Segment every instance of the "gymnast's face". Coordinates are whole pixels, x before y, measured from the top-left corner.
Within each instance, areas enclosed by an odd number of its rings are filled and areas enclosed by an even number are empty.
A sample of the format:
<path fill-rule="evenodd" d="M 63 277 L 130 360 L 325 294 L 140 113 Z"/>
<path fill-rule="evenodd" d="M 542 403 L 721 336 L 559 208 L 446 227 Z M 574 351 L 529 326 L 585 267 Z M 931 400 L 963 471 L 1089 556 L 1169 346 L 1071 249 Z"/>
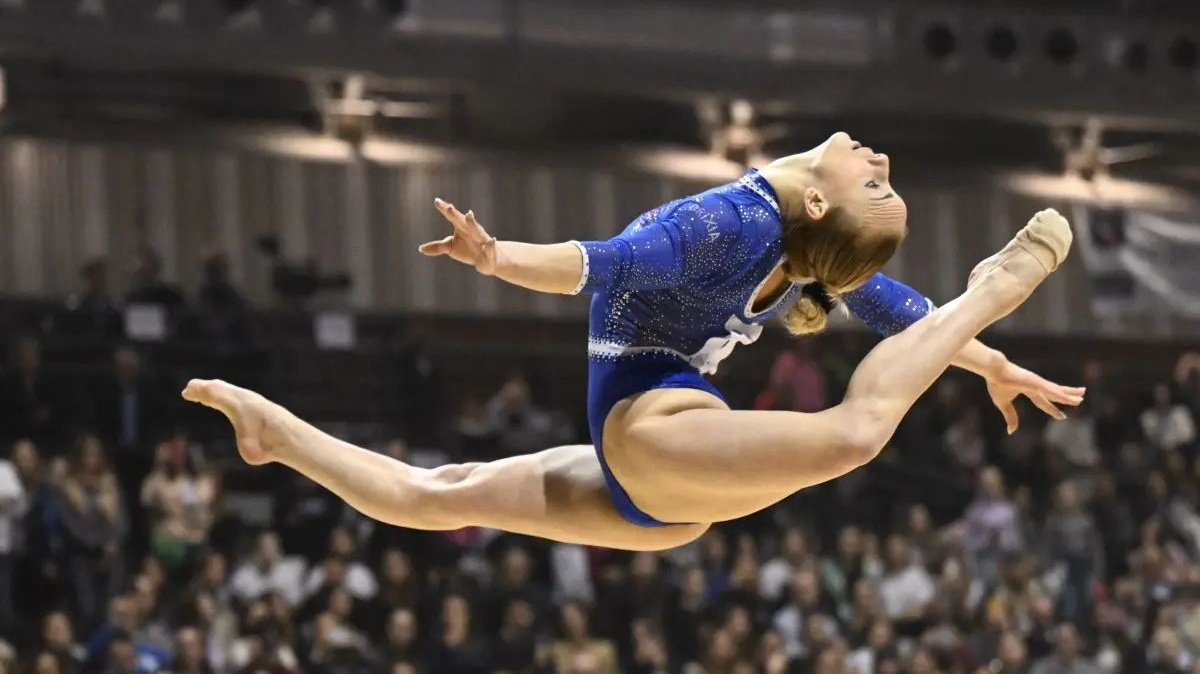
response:
<path fill-rule="evenodd" d="M 820 145 L 800 155 L 807 157 L 813 182 L 805 191 L 804 206 L 811 218 L 819 220 L 830 209 L 835 207 L 843 209 L 868 226 L 890 228 L 903 232 L 906 219 L 906 207 L 903 200 L 890 183 L 890 159 L 886 154 L 878 153 L 843 132 L 837 132 Z"/>

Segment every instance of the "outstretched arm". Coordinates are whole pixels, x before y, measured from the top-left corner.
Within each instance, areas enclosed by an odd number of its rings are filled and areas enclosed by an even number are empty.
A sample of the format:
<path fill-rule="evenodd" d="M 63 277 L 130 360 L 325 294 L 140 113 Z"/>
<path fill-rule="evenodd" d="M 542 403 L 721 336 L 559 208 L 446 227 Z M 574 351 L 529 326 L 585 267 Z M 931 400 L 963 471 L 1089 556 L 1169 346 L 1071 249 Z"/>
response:
<path fill-rule="evenodd" d="M 471 266 L 484 275 L 494 276 L 518 286 L 545 293 L 569 294 L 577 291 L 583 273 L 584 261 L 582 253 L 576 245 L 569 243 L 542 245 L 508 241 L 499 241 L 493 237 L 479 224 L 472 211 L 462 214 L 453 205 L 436 198 L 435 205 L 454 230 L 448 237 L 421 245 L 419 251 L 428 256 L 448 256 L 457 261 Z"/>
<path fill-rule="evenodd" d="M 976 339 L 968 343 L 952 360 L 953 365 L 980 375 L 988 382 L 988 389 L 994 403 L 1004 416 L 1009 433 L 1017 430 L 1018 418 L 1013 401 L 1019 396 L 1024 395 L 1046 414 L 1056 419 L 1062 419 L 1066 416 L 1055 404 L 1074 406 L 1082 401 L 1084 389 L 1056 384 L 1010 362 L 1002 352 L 992 349 Z M 899 332 L 934 310 L 934 303 L 911 288 L 882 274 L 877 274 L 864 285 L 843 295 L 842 299 L 850 310 L 876 331 L 886 336 Z"/>
<path fill-rule="evenodd" d="M 422 245 L 420 251 L 429 256 L 447 255 L 456 260 L 473 266 L 481 273 L 498 277 L 513 284 L 542 292 L 568 294 L 618 289 L 627 290 L 645 290 L 706 283 L 714 274 L 715 262 L 736 254 L 742 237 L 742 221 L 730 203 L 723 198 L 711 195 L 682 203 L 665 214 L 646 216 L 634 227 L 606 241 L 589 241 L 542 245 L 497 240 L 486 232 L 471 212 L 463 214 L 452 205 L 438 199 L 435 205 L 455 230 L 449 237 Z"/>

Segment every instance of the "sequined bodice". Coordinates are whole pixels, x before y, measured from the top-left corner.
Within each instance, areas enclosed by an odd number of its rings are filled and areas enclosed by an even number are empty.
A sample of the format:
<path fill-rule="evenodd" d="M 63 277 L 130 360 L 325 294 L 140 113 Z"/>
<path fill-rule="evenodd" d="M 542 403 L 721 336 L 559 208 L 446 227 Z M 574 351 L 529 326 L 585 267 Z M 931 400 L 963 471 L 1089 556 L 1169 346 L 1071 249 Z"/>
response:
<path fill-rule="evenodd" d="M 683 358 L 703 373 L 712 373 L 737 344 L 750 344 L 760 337 L 764 322 L 790 306 L 800 294 L 800 285 L 787 283 L 768 306 L 754 312 L 754 302 L 774 270 L 784 261 L 780 208 L 772 185 L 753 170 L 740 180 L 667 204 L 641 215 L 617 236 L 607 241 L 575 242 L 584 257 L 584 271 L 576 292 L 592 292 L 588 353 L 592 359 L 612 359 L 666 353 Z M 878 273 L 862 288 L 842 296 L 845 304 L 874 328 L 886 334 L 897 332 L 927 313 L 933 304 L 910 289 Z"/>
<path fill-rule="evenodd" d="M 597 293 L 591 303 L 589 354 L 592 358 L 616 358 L 650 352 L 670 352 L 688 360 L 702 372 L 712 373 L 736 345 L 754 342 L 763 330 L 762 323 L 790 304 L 799 288 L 789 282 L 769 305 L 756 312 L 752 307 L 763 285 L 783 259 L 777 202 L 762 178 L 753 173 L 742 180 L 648 211 L 628 226 L 620 235 L 648 249 L 665 244 L 686 257 L 683 263 L 691 282 L 664 288 L 644 288 L 645 284 L 659 285 L 652 280 L 627 279 L 620 287 Z M 672 274 L 674 269 L 659 270 L 657 266 L 638 265 L 628 271 L 630 275 Z M 653 233 L 667 221 L 685 233 L 681 242 L 667 242 L 673 232 Z M 650 233 L 660 241 L 636 241 Z"/>

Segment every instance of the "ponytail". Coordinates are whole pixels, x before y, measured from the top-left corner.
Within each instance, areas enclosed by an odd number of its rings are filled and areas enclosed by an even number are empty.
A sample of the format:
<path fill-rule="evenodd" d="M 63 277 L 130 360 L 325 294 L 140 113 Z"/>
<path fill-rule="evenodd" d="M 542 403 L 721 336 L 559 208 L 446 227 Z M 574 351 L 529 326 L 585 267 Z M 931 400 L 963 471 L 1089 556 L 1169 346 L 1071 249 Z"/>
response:
<path fill-rule="evenodd" d="M 818 333 L 825 329 L 829 315 L 837 306 L 837 299 L 835 295 L 828 291 L 824 285 L 818 282 L 812 282 L 803 286 L 801 290 L 801 297 L 789 310 L 784 318 L 787 329 L 794 335 Z"/>

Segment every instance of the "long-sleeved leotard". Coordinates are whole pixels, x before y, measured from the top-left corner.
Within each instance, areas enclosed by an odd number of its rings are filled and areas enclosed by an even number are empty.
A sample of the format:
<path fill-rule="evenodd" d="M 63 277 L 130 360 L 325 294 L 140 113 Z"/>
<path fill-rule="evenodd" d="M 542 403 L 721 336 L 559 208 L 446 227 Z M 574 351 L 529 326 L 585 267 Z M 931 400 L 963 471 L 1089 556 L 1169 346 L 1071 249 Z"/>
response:
<path fill-rule="evenodd" d="M 801 286 L 790 282 L 769 305 L 756 311 L 752 305 L 769 276 L 784 259 L 780 213 L 773 187 L 753 170 L 738 181 L 654 209 L 639 217 L 617 236 L 606 241 L 575 242 L 584 256 L 584 269 L 576 292 L 592 293 L 589 336 L 589 423 L 603 466 L 602 431 L 605 418 L 616 403 L 633 394 L 659 388 L 694 388 L 721 395 L 702 375 L 714 373 L 736 345 L 757 341 L 763 329 L 762 324 L 796 299 Z M 931 311 L 932 302 L 910 288 L 879 273 L 861 287 L 842 296 L 846 306 L 879 333 L 890 335 L 903 329 Z M 618 510 L 632 522 L 648 525 L 661 524 L 634 506 L 605 465 L 604 470 Z"/>

